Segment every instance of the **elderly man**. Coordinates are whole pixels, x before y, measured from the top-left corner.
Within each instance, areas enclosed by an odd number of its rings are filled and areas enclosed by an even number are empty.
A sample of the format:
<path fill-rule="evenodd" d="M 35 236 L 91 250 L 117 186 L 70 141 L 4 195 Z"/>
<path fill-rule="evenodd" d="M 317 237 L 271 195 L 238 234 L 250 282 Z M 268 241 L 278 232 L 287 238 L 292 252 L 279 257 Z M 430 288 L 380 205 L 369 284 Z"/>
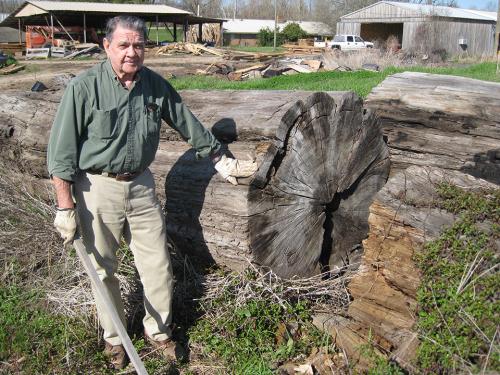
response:
<path fill-rule="evenodd" d="M 115 272 L 117 268 L 116 254 L 122 236 L 131 248 L 144 290 L 145 315 L 143 322 L 146 339 L 168 359 L 178 359 L 182 349 L 173 341 L 171 328 L 172 314 L 171 310 L 173 281 L 171 264 L 166 245 L 166 229 L 161 207 L 156 197 L 153 177 L 148 167 L 154 159 L 159 141 L 159 132 L 162 118 L 196 149 L 198 158 L 211 157 L 219 174 L 229 182 L 237 184 L 236 177 L 247 177 L 256 171 L 256 165 L 251 161 L 238 161 L 220 153 L 220 143 L 200 123 L 182 102 L 180 96 L 164 78 L 143 66 L 146 29 L 144 22 L 136 17 L 119 16 L 109 20 L 103 44 L 108 58 L 72 80 L 66 89 L 53 124 L 48 149 L 48 168 L 55 188 L 58 207 L 54 225 L 64 239 L 65 245 L 71 242 L 75 235 L 77 217 L 83 242 L 121 317 L 125 323 L 124 309 Z M 105 350 L 115 368 L 123 368 L 127 361 L 126 354 L 110 317 L 105 313 L 103 302 L 96 298 L 97 312 L 104 332 Z"/>

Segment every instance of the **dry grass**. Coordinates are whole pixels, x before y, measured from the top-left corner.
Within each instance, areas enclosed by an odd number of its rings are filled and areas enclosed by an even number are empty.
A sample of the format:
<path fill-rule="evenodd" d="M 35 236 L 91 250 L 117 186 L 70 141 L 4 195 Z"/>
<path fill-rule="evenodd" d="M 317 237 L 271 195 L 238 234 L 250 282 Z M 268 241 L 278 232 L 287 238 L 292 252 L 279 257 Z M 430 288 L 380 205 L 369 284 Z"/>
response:
<path fill-rule="evenodd" d="M 215 274 L 208 275 L 204 283 L 205 295 L 201 300 L 209 305 L 211 300 L 220 300 L 223 294 L 234 302 L 229 308 L 227 312 L 243 306 L 254 300 L 265 299 L 271 304 L 277 304 L 285 308 L 289 306 L 291 301 L 308 301 L 313 313 L 327 312 L 332 313 L 343 313 L 350 301 L 347 285 L 352 276 L 351 272 L 347 271 L 339 277 L 330 277 L 329 273 L 321 274 L 306 278 L 282 279 L 270 270 L 264 271 L 249 263 L 248 269 L 240 273 L 233 272 L 223 276 Z M 220 315 L 221 311 L 212 311 L 208 314 Z M 228 293 L 233 297 L 228 297 Z"/>
<path fill-rule="evenodd" d="M 364 64 L 376 64 L 383 70 L 389 67 L 396 67 L 417 65 L 417 60 L 414 58 L 409 58 L 401 52 L 393 52 L 390 50 L 383 52 L 381 50 L 369 48 L 357 51 L 349 51 L 347 52 L 335 50 L 330 50 L 322 55 L 325 70 L 335 70 L 339 67 L 347 67 L 353 70 L 360 70 Z"/>

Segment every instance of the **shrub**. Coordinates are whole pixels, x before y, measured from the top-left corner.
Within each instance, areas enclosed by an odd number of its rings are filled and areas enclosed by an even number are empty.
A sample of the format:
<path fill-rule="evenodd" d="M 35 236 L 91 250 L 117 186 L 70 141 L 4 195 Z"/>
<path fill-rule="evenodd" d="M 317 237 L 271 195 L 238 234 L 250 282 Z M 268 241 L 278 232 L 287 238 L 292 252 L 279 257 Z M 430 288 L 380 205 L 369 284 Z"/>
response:
<path fill-rule="evenodd" d="M 257 35 L 259 46 L 273 46 L 274 44 L 274 30 L 269 28 L 270 27 L 268 27 L 260 29 Z M 283 36 L 278 27 L 277 34 L 277 45 L 281 45 L 283 41 Z"/>
<path fill-rule="evenodd" d="M 301 28 L 299 24 L 295 23 L 288 23 L 284 28 L 282 32 L 283 36 L 286 41 L 295 42 L 299 39 L 305 38 L 308 34 Z"/>

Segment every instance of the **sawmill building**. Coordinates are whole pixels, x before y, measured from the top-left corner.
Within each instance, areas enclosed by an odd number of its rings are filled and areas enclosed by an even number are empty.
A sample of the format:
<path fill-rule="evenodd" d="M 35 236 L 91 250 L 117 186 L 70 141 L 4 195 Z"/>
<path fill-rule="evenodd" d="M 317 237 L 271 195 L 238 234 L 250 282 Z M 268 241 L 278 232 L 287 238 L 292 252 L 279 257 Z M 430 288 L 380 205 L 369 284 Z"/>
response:
<path fill-rule="evenodd" d="M 428 5 L 387 1 L 379 1 L 379 2 L 343 16 L 337 24 L 337 34 L 356 34 L 369 41 L 385 41 L 389 36 L 393 35 L 397 37 L 402 49 L 407 50 L 445 50 L 449 55 L 466 54 L 477 56 L 490 55 L 494 54 L 494 42 L 497 13 L 492 12 Z"/>

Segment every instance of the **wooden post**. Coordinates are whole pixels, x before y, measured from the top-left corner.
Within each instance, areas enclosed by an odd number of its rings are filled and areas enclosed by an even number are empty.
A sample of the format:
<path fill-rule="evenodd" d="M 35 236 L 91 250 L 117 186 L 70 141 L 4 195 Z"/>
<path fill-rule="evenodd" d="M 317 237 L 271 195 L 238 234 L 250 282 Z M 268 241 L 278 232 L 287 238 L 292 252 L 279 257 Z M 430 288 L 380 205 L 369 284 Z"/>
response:
<path fill-rule="evenodd" d="M 203 25 L 201 22 L 198 26 L 198 42 L 201 43 L 202 43 L 203 39 Z"/>
<path fill-rule="evenodd" d="M 19 44 L 22 44 L 22 37 L 21 24 L 21 20 L 19 17 L 18 21 L 18 25 L 19 37 Z"/>
<path fill-rule="evenodd" d="M 54 14 L 50 13 L 51 32 L 51 43 L 53 47 L 54 45 L 54 30 L 53 15 Z"/>
<path fill-rule="evenodd" d="M 497 24 L 496 22 L 494 49 L 495 54 L 498 56 L 500 31 L 500 0 L 498 1 L 497 16 Z M 498 57 L 497 56 L 497 61 L 498 59 Z M 497 71 L 498 73 L 498 68 Z"/>
<path fill-rule="evenodd" d="M 187 42 L 188 25 L 188 21 L 187 18 L 184 22 L 183 27 L 183 34 L 184 40 L 182 41 Z"/>
<path fill-rule="evenodd" d="M 174 42 L 177 42 L 177 24 L 175 23 L 173 23 L 173 34 Z"/>
<path fill-rule="evenodd" d="M 218 45 L 219 47 L 223 47 L 224 43 L 223 36 L 223 23 L 221 22 L 219 23 L 220 29 L 220 37 Z"/>
<path fill-rule="evenodd" d="M 83 31 L 84 39 L 84 43 L 87 43 L 86 24 L 86 15 L 87 14 L 83 13 Z"/>
<path fill-rule="evenodd" d="M 158 23 L 159 22 L 158 19 L 158 15 L 156 15 L 156 43 L 158 47 L 159 43 L 159 38 Z"/>

